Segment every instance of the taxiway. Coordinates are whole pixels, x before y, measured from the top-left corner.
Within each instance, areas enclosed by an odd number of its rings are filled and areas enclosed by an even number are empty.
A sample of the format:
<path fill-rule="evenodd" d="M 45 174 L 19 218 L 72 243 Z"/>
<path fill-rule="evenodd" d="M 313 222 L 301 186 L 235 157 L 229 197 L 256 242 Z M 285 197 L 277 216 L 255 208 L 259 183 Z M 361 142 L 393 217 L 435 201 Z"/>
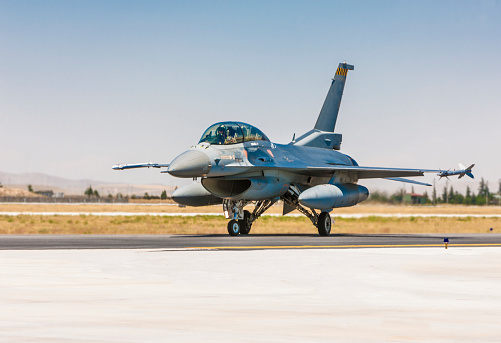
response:
<path fill-rule="evenodd" d="M 307 235 L 303 234 L 299 235 L 251 235 L 232 237 L 225 235 L 8 235 L 0 236 L 0 250 L 41 250 L 64 249 L 195 249 L 203 250 L 207 249 L 242 249 L 246 250 L 267 249 L 346 248 L 402 247 L 444 247 L 444 238 L 449 240 L 448 246 L 472 247 L 501 246 L 501 234 L 356 234 L 333 234 L 328 237 L 321 237 L 316 234 Z"/>

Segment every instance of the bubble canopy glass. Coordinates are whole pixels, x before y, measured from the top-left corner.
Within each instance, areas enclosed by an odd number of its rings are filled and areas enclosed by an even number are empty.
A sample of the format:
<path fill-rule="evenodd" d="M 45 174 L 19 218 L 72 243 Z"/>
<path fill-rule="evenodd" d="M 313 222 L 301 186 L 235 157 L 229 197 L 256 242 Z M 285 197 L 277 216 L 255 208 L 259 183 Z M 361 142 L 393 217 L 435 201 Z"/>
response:
<path fill-rule="evenodd" d="M 211 126 L 205 131 L 200 140 L 199 143 L 206 142 L 210 144 L 221 145 L 228 145 L 251 141 L 257 141 L 261 140 L 266 141 L 270 141 L 262 132 L 262 131 L 251 125 L 239 122 L 219 122 Z"/>

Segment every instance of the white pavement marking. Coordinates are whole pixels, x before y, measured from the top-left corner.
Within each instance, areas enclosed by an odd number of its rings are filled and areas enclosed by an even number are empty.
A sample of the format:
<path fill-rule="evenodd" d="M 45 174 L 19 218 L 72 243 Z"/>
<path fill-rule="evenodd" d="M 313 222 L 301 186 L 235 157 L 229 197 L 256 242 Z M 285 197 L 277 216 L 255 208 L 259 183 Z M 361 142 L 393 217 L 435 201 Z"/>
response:
<path fill-rule="evenodd" d="M 501 248 L 410 248 L 405 249 L 309 250 L 207 251 L 115 250 L 0 251 L 0 342 L 216 342 L 369 342 L 380 341 L 473 342 L 501 342 L 501 267 Z"/>
<path fill-rule="evenodd" d="M 14 212 L 0 212 L 0 216 L 18 216 L 22 215 L 45 216 L 52 216 L 56 215 L 65 216 L 133 216 L 163 216 L 167 217 L 176 216 L 186 217 L 199 216 L 224 216 L 224 213 L 166 213 L 160 212 L 156 213 L 148 212 L 31 212 L 18 211 Z M 330 215 L 334 218 L 362 218 L 369 217 L 402 218 L 418 217 L 421 218 L 431 218 L 435 217 L 442 218 L 465 218 L 469 217 L 476 218 L 501 218 L 501 214 L 406 214 L 396 213 L 392 214 L 370 213 L 338 214 L 334 214 Z M 263 217 L 275 217 L 282 216 L 282 214 L 276 213 L 271 213 L 269 214 L 264 214 Z M 288 214 L 285 216 L 294 217 L 302 217 L 302 214 Z"/>

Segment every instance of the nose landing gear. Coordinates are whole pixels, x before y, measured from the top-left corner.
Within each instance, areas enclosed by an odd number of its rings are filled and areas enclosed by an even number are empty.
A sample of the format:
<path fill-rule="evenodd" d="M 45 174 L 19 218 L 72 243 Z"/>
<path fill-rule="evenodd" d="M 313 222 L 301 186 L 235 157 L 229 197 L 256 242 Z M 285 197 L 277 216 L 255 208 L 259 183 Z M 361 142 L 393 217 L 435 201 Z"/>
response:
<path fill-rule="evenodd" d="M 249 211 L 245 210 L 244 211 L 244 217 L 241 221 L 240 219 L 239 221 L 241 227 L 240 232 L 240 234 L 248 235 L 251 229 L 252 223 L 250 219 L 251 219 L 251 214 Z"/>
<path fill-rule="evenodd" d="M 236 236 L 239 234 L 245 235 L 249 234 L 252 224 L 251 220 L 250 222 L 251 215 L 250 211 L 244 210 L 244 218 L 240 220 L 233 219 L 228 222 L 228 227 L 227 225 L 228 233 L 232 236 Z"/>
<path fill-rule="evenodd" d="M 232 236 L 236 236 L 240 234 L 245 235 L 249 234 L 253 223 L 256 220 L 268 209 L 272 206 L 275 201 L 269 200 L 258 201 L 255 203 L 255 207 L 252 213 L 246 210 L 243 210 L 244 206 L 248 205 L 251 201 L 247 201 L 239 200 L 241 201 L 223 200 L 223 208 L 226 218 L 232 218 L 227 225 L 228 233 Z"/>
<path fill-rule="evenodd" d="M 241 230 L 239 221 L 233 219 L 228 222 L 228 227 L 227 225 L 228 233 L 232 236 L 236 236 L 240 233 L 240 229 Z"/>

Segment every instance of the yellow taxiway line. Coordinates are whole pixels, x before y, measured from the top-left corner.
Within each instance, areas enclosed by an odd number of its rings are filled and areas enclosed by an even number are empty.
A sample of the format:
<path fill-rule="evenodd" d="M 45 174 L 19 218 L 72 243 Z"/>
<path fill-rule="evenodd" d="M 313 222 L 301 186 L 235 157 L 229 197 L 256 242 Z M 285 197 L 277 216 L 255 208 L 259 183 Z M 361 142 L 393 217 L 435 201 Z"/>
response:
<path fill-rule="evenodd" d="M 250 250 L 259 249 L 304 249 L 327 248 L 380 248 L 403 247 L 445 247 L 445 244 L 397 244 L 391 245 L 388 244 L 384 245 L 310 245 L 288 246 L 233 246 L 211 247 L 189 247 L 185 249 L 202 250 L 239 250 L 252 249 Z M 449 242 L 448 247 L 488 247 L 501 246 L 501 243 L 490 243 L 468 244 L 450 244 Z"/>

